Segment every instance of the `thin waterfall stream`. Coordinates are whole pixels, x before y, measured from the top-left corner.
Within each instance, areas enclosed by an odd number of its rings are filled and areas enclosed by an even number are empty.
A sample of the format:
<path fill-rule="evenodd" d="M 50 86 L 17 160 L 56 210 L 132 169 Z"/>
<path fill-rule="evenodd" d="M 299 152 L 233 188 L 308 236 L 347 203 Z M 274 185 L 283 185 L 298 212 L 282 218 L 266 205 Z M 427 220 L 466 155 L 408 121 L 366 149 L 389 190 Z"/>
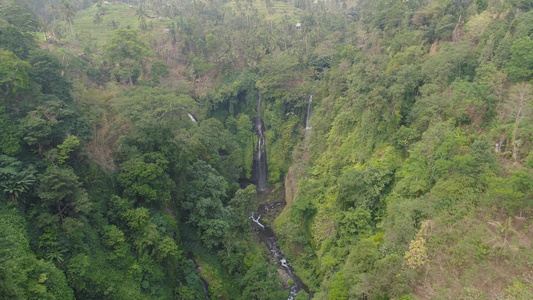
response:
<path fill-rule="evenodd" d="M 197 121 L 194 117 L 194 116 L 189 113 L 187 113 L 188 116 L 192 122 L 197 123 Z"/>
<path fill-rule="evenodd" d="M 310 120 L 312 113 L 312 107 L 313 95 L 311 95 L 309 99 L 308 104 L 307 112 L 305 124 L 305 136 L 306 138 L 309 134 L 312 128 L 311 123 L 310 125 Z"/>
<path fill-rule="evenodd" d="M 206 298 L 206 300 L 210 300 L 208 293 L 208 285 L 206 281 L 202 278 L 200 276 L 200 280 L 201 280 L 204 293 L 204 294 Z"/>
<path fill-rule="evenodd" d="M 266 149 L 265 136 L 264 134 L 265 130 L 265 126 L 263 121 L 261 118 L 261 97 L 262 96 L 258 95 L 257 112 L 257 117 L 253 118 L 254 126 L 254 130 L 257 137 L 257 145 L 254 151 L 253 163 L 252 170 L 251 179 L 256 185 L 258 191 L 261 192 L 267 190 L 267 183 L 268 173 L 267 162 Z"/>

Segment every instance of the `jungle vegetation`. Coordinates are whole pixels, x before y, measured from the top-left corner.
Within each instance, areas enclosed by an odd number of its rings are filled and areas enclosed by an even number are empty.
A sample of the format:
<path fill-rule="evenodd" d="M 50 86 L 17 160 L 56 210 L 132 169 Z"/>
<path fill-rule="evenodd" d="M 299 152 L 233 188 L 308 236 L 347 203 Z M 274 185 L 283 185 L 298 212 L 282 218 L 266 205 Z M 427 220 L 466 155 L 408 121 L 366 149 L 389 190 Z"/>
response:
<path fill-rule="evenodd" d="M 253 234 L 249 214 L 257 210 L 257 193 L 251 178 L 256 137 L 253 130 L 259 96 L 265 128 L 270 188 L 284 194 L 285 209 L 271 224 L 287 257 L 312 294 L 301 292 L 296 299 L 533 299 L 533 0 L 350 0 L 320 1 L 298 0 L 221 0 L 199 1 L 177 0 L 0 0 L 0 299 L 205 299 L 203 281 L 207 282 L 209 299 L 287 299 L 286 284 L 266 250 Z"/>

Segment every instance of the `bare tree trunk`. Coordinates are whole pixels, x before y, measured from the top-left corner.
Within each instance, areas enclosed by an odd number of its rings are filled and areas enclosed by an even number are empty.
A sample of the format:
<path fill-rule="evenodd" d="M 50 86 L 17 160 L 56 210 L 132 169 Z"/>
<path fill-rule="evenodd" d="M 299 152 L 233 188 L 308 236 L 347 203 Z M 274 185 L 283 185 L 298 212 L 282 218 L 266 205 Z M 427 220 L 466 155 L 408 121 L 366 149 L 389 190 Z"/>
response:
<path fill-rule="evenodd" d="M 513 161 L 517 162 L 518 160 L 518 151 L 517 138 L 518 130 L 520 119 L 521 110 L 520 108 L 515 117 L 515 120 L 513 128 L 512 139 L 513 150 L 512 151 L 512 157 Z"/>
<path fill-rule="evenodd" d="M 513 161 L 517 163 L 519 159 L 518 155 L 519 147 L 518 143 L 519 129 L 520 122 L 525 118 L 530 117 L 533 110 L 531 103 L 533 96 L 533 90 L 530 84 L 525 83 L 521 83 L 512 87 L 510 93 L 509 98 L 503 106 L 505 116 L 505 111 L 510 112 L 510 114 L 514 119 L 513 130 L 511 139 L 512 147 L 512 157 Z"/>
<path fill-rule="evenodd" d="M 62 222 L 63 220 L 63 212 L 62 214 L 63 209 L 61 209 L 59 201 L 56 201 L 56 207 L 58 211 L 59 215 L 61 219 Z"/>

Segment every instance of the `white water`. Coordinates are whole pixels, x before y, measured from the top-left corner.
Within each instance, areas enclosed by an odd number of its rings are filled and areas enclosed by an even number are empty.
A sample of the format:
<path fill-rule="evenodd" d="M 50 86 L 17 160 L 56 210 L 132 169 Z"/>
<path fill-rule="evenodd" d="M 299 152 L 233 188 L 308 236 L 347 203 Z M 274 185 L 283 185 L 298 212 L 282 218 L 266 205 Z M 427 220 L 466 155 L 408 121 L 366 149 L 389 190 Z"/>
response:
<path fill-rule="evenodd" d="M 279 266 L 293 279 L 294 283 L 289 289 L 290 294 L 287 300 L 293 300 L 296 296 L 302 289 L 306 290 L 307 289 L 298 276 L 294 272 L 291 265 L 287 260 L 277 245 L 277 238 L 272 230 L 260 222 L 261 214 L 256 219 L 253 211 L 250 218 L 253 222 L 252 225 L 254 229 L 259 237 L 266 245 L 269 250 L 279 263 Z M 257 211 L 265 213 L 270 209 L 273 209 L 282 203 L 269 203 L 260 206 Z"/>
<path fill-rule="evenodd" d="M 210 300 L 208 293 L 208 289 L 207 284 L 203 278 L 201 278 L 204 294 L 206 298 L 206 300 Z"/>
<path fill-rule="evenodd" d="M 257 143 L 257 147 L 254 153 L 254 163 L 252 173 L 254 178 L 256 182 L 257 190 L 260 192 L 265 191 L 267 187 L 268 169 L 266 159 L 266 148 L 264 132 L 265 130 L 264 124 L 261 118 L 261 97 L 262 96 L 258 95 L 257 112 L 257 116 L 255 119 L 254 129 L 258 139 Z"/>
<path fill-rule="evenodd" d="M 254 223 L 255 223 L 263 229 L 265 228 L 265 226 L 259 222 L 259 221 L 261 217 L 261 215 L 260 215 L 256 218 L 254 218 L 254 213 L 252 212 L 250 217 Z"/>
<path fill-rule="evenodd" d="M 198 121 L 193 117 L 195 116 L 193 116 L 189 113 L 187 113 L 189 117 L 191 120 L 192 121 L 195 123 Z"/>
<path fill-rule="evenodd" d="M 312 105 L 313 95 L 311 95 L 309 99 L 307 112 L 305 126 L 305 136 L 306 138 L 309 134 L 312 128 L 310 123 L 310 119 L 312 114 Z"/>

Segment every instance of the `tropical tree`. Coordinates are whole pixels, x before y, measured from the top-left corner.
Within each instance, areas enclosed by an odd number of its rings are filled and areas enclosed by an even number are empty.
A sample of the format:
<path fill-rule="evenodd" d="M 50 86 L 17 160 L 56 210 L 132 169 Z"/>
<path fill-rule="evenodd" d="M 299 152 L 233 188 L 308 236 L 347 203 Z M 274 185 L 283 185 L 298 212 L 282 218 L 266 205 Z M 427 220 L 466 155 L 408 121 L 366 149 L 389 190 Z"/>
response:
<path fill-rule="evenodd" d="M 39 30 L 39 22 L 37 18 L 31 13 L 27 10 L 20 6 L 16 4 L 9 4 L 0 6 L 0 16 L 6 20 L 10 24 L 23 32 L 35 32 Z"/>
<path fill-rule="evenodd" d="M 9 199 L 13 202 L 17 202 L 21 195 L 28 192 L 35 181 L 35 171 L 32 166 L 28 167 L 18 160 L 8 156 L 0 155 L 0 189 L 8 195 Z"/>
<path fill-rule="evenodd" d="M 117 21 L 113 19 L 114 20 L 111 20 L 108 24 L 109 28 L 110 26 L 112 30 L 117 30 L 119 28 L 120 24 L 121 23 Z"/>
<path fill-rule="evenodd" d="M 102 23 L 103 19 L 101 16 L 101 15 L 98 11 L 94 16 L 93 20 L 93 24 L 96 25 L 98 25 Z"/>
<path fill-rule="evenodd" d="M 18 57 L 25 60 L 28 56 L 31 50 L 37 48 L 37 44 L 33 33 L 23 31 L 14 26 L 8 26 L 2 29 L 2 34 L 0 34 L 0 48 L 11 51 Z"/>
<path fill-rule="evenodd" d="M 63 18 L 68 24 L 69 26 L 72 39 L 75 41 L 75 36 L 73 26 L 73 21 L 76 16 L 77 11 L 74 5 L 68 0 L 62 0 L 61 7 L 62 14 Z"/>
<path fill-rule="evenodd" d="M 30 79 L 28 73 L 31 67 L 29 63 L 21 60 L 15 56 L 12 52 L 0 49 L 0 97 L 8 97 L 20 90 L 23 90 L 29 88 Z"/>
<path fill-rule="evenodd" d="M 511 88 L 509 97 L 502 107 L 502 111 L 500 112 L 504 117 L 512 120 L 513 126 L 511 139 L 512 151 L 512 158 L 516 163 L 519 159 L 518 155 L 519 147 L 519 126 L 522 121 L 527 118 L 530 117 L 533 111 L 533 89 L 529 83 L 519 83 Z"/>
<path fill-rule="evenodd" d="M 142 3 L 141 3 L 136 11 L 136 14 L 138 18 L 139 24 L 139 28 L 142 30 L 146 30 L 147 26 L 146 21 L 146 16 L 145 18 L 146 13 L 144 4 Z"/>
<path fill-rule="evenodd" d="M 140 201 L 141 203 L 166 204 L 170 201 L 170 191 L 169 187 L 173 183 L 163 169 L 169 163 L 160 154 L 154 153 L 150 155 L 145 155 L 145 159 L 133 158 L 121 165 L 124 170 L 118 177 L 118 181 L 124 188 L 124 195 L 130 199 Z"/>
<path fill-rule="evenodd" d="M 38 194 L 46 206 L 54 207 L 61 220 L 63 220 L 68 216 L 76 216 L 81 213 L 86 213 L 90 211 L 92 205 L 85 190 L 81 188 L 81 184 L 78 179 L 78 177 L 71 168 L 67 167 L 49 166 L 45 173 L 39 177 L 40 183 L 38 190 Z"/>
<path fill-rule="evenodd" d="M 533 77 L 533 53 L 531 50 L 533 47 L 533 40 L 529 37 L 524 37 L 514 41 L 511 48 L 511 60 L 508 64 L 506 69 L 512 82 L 527 81 Z"/>
<path fill-rule="evenodd" d="M 137 31 L 126 29 L 116 30 L 114 37 L 105 45 L 106 55 L 111 62 L 115 64 L 115 68 L 112 71 L 112 75 L 118 76 L 122 79 L 128 79 L 129 84 L 133 86 L 134 73 L 144 70 L 144 59 L 153 55 L 147 43 L 144 42 L 139 36 Z"/>
<path fill-rule="evenodd" d="M 198 161 L 191 165 L 188 171 L 190 179 L 185 201 L 183 201 L 182 205 L 188 219 L 187 222 L 197 227 L 199 237 L 207 247 L 218 246 L 222 239 L 230 228 L 229 212 L 228 208 L 223 206 L 222 199 L 226 196 L 227 182 L 217 171 L 203 161 Z"/>

